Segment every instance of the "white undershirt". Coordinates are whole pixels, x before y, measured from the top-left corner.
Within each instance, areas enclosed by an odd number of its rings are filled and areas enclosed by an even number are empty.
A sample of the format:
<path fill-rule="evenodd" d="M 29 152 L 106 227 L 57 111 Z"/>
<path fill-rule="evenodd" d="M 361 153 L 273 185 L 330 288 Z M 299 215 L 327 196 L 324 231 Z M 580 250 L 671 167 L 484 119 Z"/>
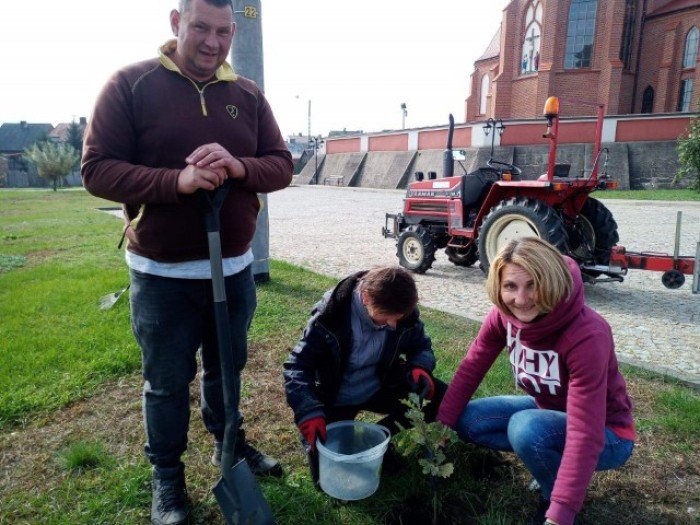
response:
<path fill-rule="evenodd" d="M 125 257 L 128 267 L 139 272 L 163 277 L 183 279 L 211 279 L 211 269 L 209 259 L 205 259 L 172 263 L 156 261 L 133 253 L 125 249 Z M 223 273 L 225 277 L 239 273 L 254 261 L 254 257 L 251 248 L 241 256 L 223 258 Z"/>

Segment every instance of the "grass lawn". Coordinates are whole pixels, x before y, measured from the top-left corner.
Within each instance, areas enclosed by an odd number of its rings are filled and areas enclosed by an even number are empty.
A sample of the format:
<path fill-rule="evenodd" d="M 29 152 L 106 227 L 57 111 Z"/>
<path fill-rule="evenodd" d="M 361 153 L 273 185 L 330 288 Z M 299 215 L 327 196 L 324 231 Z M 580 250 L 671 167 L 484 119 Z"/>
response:
<path fill-rule="evenodd" d="M 112 205 L 79 191 L 0 191 L 0 470 L 0 523 L 119 524 L 147 523 L 150 506 L 150 470 L 144 458 L 140 400 L 139 352 L 130 333 L 127 294 L 109 311 L 98 310 L 98 297 L 124 287 L 128 278 L 121 253 L 116 248 L 120 230 L 119 222 L 94 208 Z M 361 502 L 340 504 L 313 489 L 291 414 L 284 400 L 281 365 L 304 325 L 311 307 L 333 280 L 275 260 L 271 266 L 272 281 L 258 288 L 259 306 L 251 333 L 250 361 L 245 371 L 242 403 L 249 439 L 282 461 L 287 475 L 281 480 L 265 480 L 260 483 L 279 524 L 364 524 L 395 523 L 411 502 L 427 503 L 429 488 L 413 457 L 399 475 L 384 475 L 377 495 Z M 639 439 L 632 459 L 619 471 L 596 474 L 582 516 L 584 523 L 697 524 L 700 505 L 700 394 L 691 389 L 641 370 L 623 369 L 635 404 Z M 520 523 L 535 506 L 536 496 L 527 491 L 528 474 L 512 454 L 499 458 L 468 445 L 456 444 L 447 453 L 456 464 L 456 474 L 439 486 L 449 523 L 499 525 Z M 223 524 L 211 490 L 219 472 L 208 463 L 212 445 L 196 409 L 199 399 L 197 384 L 190 390 L 193 411 L 189 448 L 185 458 L 194 524 Z M 427 309 L 423 314 L 438 357 L 438 376 L 448 381 L 479 326 L 465 319 Z M 503 355 L 488 375 L 478 395 L 512 393 L 512 379 Z"/>
<path fill-rule="evenodd" d="M 689 189 L 656 189 L 654 190 L 611 190 L 595 192 L 594 197 L 600 199 L 618 199 L 641 200 L 689 201 L 700 201 L 700 191 Z"/>

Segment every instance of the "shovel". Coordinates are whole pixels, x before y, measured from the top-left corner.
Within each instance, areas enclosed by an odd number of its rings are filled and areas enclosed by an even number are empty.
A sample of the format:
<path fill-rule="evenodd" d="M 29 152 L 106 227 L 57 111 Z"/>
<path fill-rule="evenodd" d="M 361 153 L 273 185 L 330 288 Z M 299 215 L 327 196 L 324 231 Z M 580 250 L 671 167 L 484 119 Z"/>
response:
<path fill-rule="evenodd" d="M 240 393 L 234 377 L 234 358 L 231 343 L 226 296 L 223 273 L 220 234 L 220 210 L 229 190 L 229 180 L 211 193 L 200 189 L 197 193 L 198 203 L 203 214 L 208 241 L 212 280 L 214 313 L 222 375 L 222 384 L 225 409 L 225 428 L 222 446 L 221 477 L 213 489 L 216 498 L 228 525 L 261 525 L 274 524 L 274 517 L 249 467 L 243 458 L 236 462 L 234 454 L 236 437 L 238 429 L 238 409 L 240 398 Z"/>
<path fill-rule="evenodd" d="M 111 293 L 101 297 L 99 301 L 99 308 L 102 310 L 107 310 L 112 308 L 123 294 L 129 289 L 130 285 L 131 284 L 127 284 L 127 286 L 116 292 Z"/>

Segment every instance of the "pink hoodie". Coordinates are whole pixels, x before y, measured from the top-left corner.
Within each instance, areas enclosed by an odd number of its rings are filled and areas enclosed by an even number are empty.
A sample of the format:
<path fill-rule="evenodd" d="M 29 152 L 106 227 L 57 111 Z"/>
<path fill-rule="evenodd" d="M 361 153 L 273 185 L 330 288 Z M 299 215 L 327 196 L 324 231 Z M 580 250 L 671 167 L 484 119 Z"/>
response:
<path fill-rule="evenodd" d="M 627 394 L 625 381 L 619 371 L 610 327 L 602 317 L 584 303 L 583 285 L 580 270 L 572 259 L 565 257 L 572 274 L 574 286 L 571 297 L 563 301 L 550 313 L 531 323 L 524 323 L 494 306 L 485 319 L 477 336 L 455 374 L 439 409 L 438 420 L 452 428 L 503 347 L 508 347 L 511 365 L 516 379 L 516 385 L 534 398 L 539 408 L 567 412 L 566 443 L 562 460 L 552 492 L 551 503 L 546 515 L 561 525 L 570 525 L 583 504 L 585 493 L 604 445 L 604 428 L 608 425 L 619 437 L 635 440 L 631 400 Z"/>

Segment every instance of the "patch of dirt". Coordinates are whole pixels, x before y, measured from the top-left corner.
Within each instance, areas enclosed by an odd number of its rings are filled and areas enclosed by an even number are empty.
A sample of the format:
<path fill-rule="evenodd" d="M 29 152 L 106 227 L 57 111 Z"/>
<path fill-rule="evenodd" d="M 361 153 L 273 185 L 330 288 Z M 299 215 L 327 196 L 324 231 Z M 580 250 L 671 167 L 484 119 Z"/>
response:
<path fill-rule="evenodd" d="M 100 441 L 109 453 L 123 462 L 133 464 L 146 464 L 143 446 L 145 439 L 143 427 L 141 401 L 142 379 L 140 374 L 133 374 L 117 381 L 105 383 L 98 394 L 88 399 L 78 401 L 62 409 L 0 433 L 0 500 L 15 492 L 45 492 L 58 485 L 68 474 L 60 467 L 58 452 L 76 441 Z M 244 398 L 241 403 L 241 409 L 245 417 L 246 436 L 257 448 L 279 459 L 286 471 L 305 465 L 305 458 L 297 436 L 298 431 L 293 423 L 293 416 L 285 401 L 281 368 L 286 352 L 274 352 L 252 345 L 243 378 Z M 203 503 L 212 498 L 210 487 L 219 479 L 219 470 L 210 464 L 213 440 L 204 427 L 199 410 L 200 391 L 198 378 L 191 385 L 191 418 L 188 450 L 183 458 L 187 468 L 188 489 L 194 505 L 191 524 L 203 524 L 222 523 L 217 506 Z M 147 518 L 150 509 L 143 509 L 143 519 Z"/>
<path fill-rule="evenodd" d="M 479 525 L 479 520 L 464 513 L 468 505 L 455 495 L 444 497 L 437 509 L 433 509 L 432 502 L 428 494 L 416 494 L 411 496 L 404 501 L 392 507 L 384 517 L 382 523 L 386 525 L 428 525 L 432 523 L 458 525 Z"/>
<path fill-rule="evenodd" d="M 142 379 L 138 373 L 106 384 L 97 395 L 0 433 L 0 500 L 20 492 L 45 492 L 60 484 L 68 474 L 59 465 L 56 453 L 77 440 L 98 441 L 122 463 L 147 465 L 143 451 L 144 436 L 141 408 Z M 581 517 L 583 524 L 632 523 L 636 525 L 697 524 L 700 507 L 700 435 L 689 443 L 679 444 L 668 433 L 642 431 L 631 460 L 620 470 L 595 473 Z M 242 408 L 247 436 L 256 446 L 280 460 L 286 471 L 307 475 L 305 459 L 291 412 L 285 401 L 281 365 L 288 351 L 282 343 L 263 347 L 252 345 L 244 376 Z M 514 454 L 495 454 L 458 444 L 455 476 L 467 473 L 476 481 L 470 505 L 500 501 L 495 506 L 516 521 L 533 511 L 537 496 L 525 490 L 531 478 Z M 204 428 L 199 413 L 199 384 L 196 380 L 191 387 L 192 418 L 189 437 L 190 444 L 184 460 L 193 508 L 192 524 L 222 524 L 216 504 L 212 504 L 211 486 L 218 479 L 219 471 L 209 463 L 213 441 Z M 653 414 L 651 393 L 668 388 L 665 383 L 631 379 L 628 384 L 638 417 Z M 405 501 L 387 509 L 385 523 L 418 523 L 409 519 L 433 511 L 418 508 L 430 499 L 425 496 Z M 467 511 L 459 494 L 450 494 L 443 508 L 446 523 L 467 523 L 481 510 Z M 141 516 L 146 522 L 149 509 L 144 507 Z M 441 484 L 449 493 L 450 479 Z M 459 507 L 459 514 L 449 514 Z"/>

